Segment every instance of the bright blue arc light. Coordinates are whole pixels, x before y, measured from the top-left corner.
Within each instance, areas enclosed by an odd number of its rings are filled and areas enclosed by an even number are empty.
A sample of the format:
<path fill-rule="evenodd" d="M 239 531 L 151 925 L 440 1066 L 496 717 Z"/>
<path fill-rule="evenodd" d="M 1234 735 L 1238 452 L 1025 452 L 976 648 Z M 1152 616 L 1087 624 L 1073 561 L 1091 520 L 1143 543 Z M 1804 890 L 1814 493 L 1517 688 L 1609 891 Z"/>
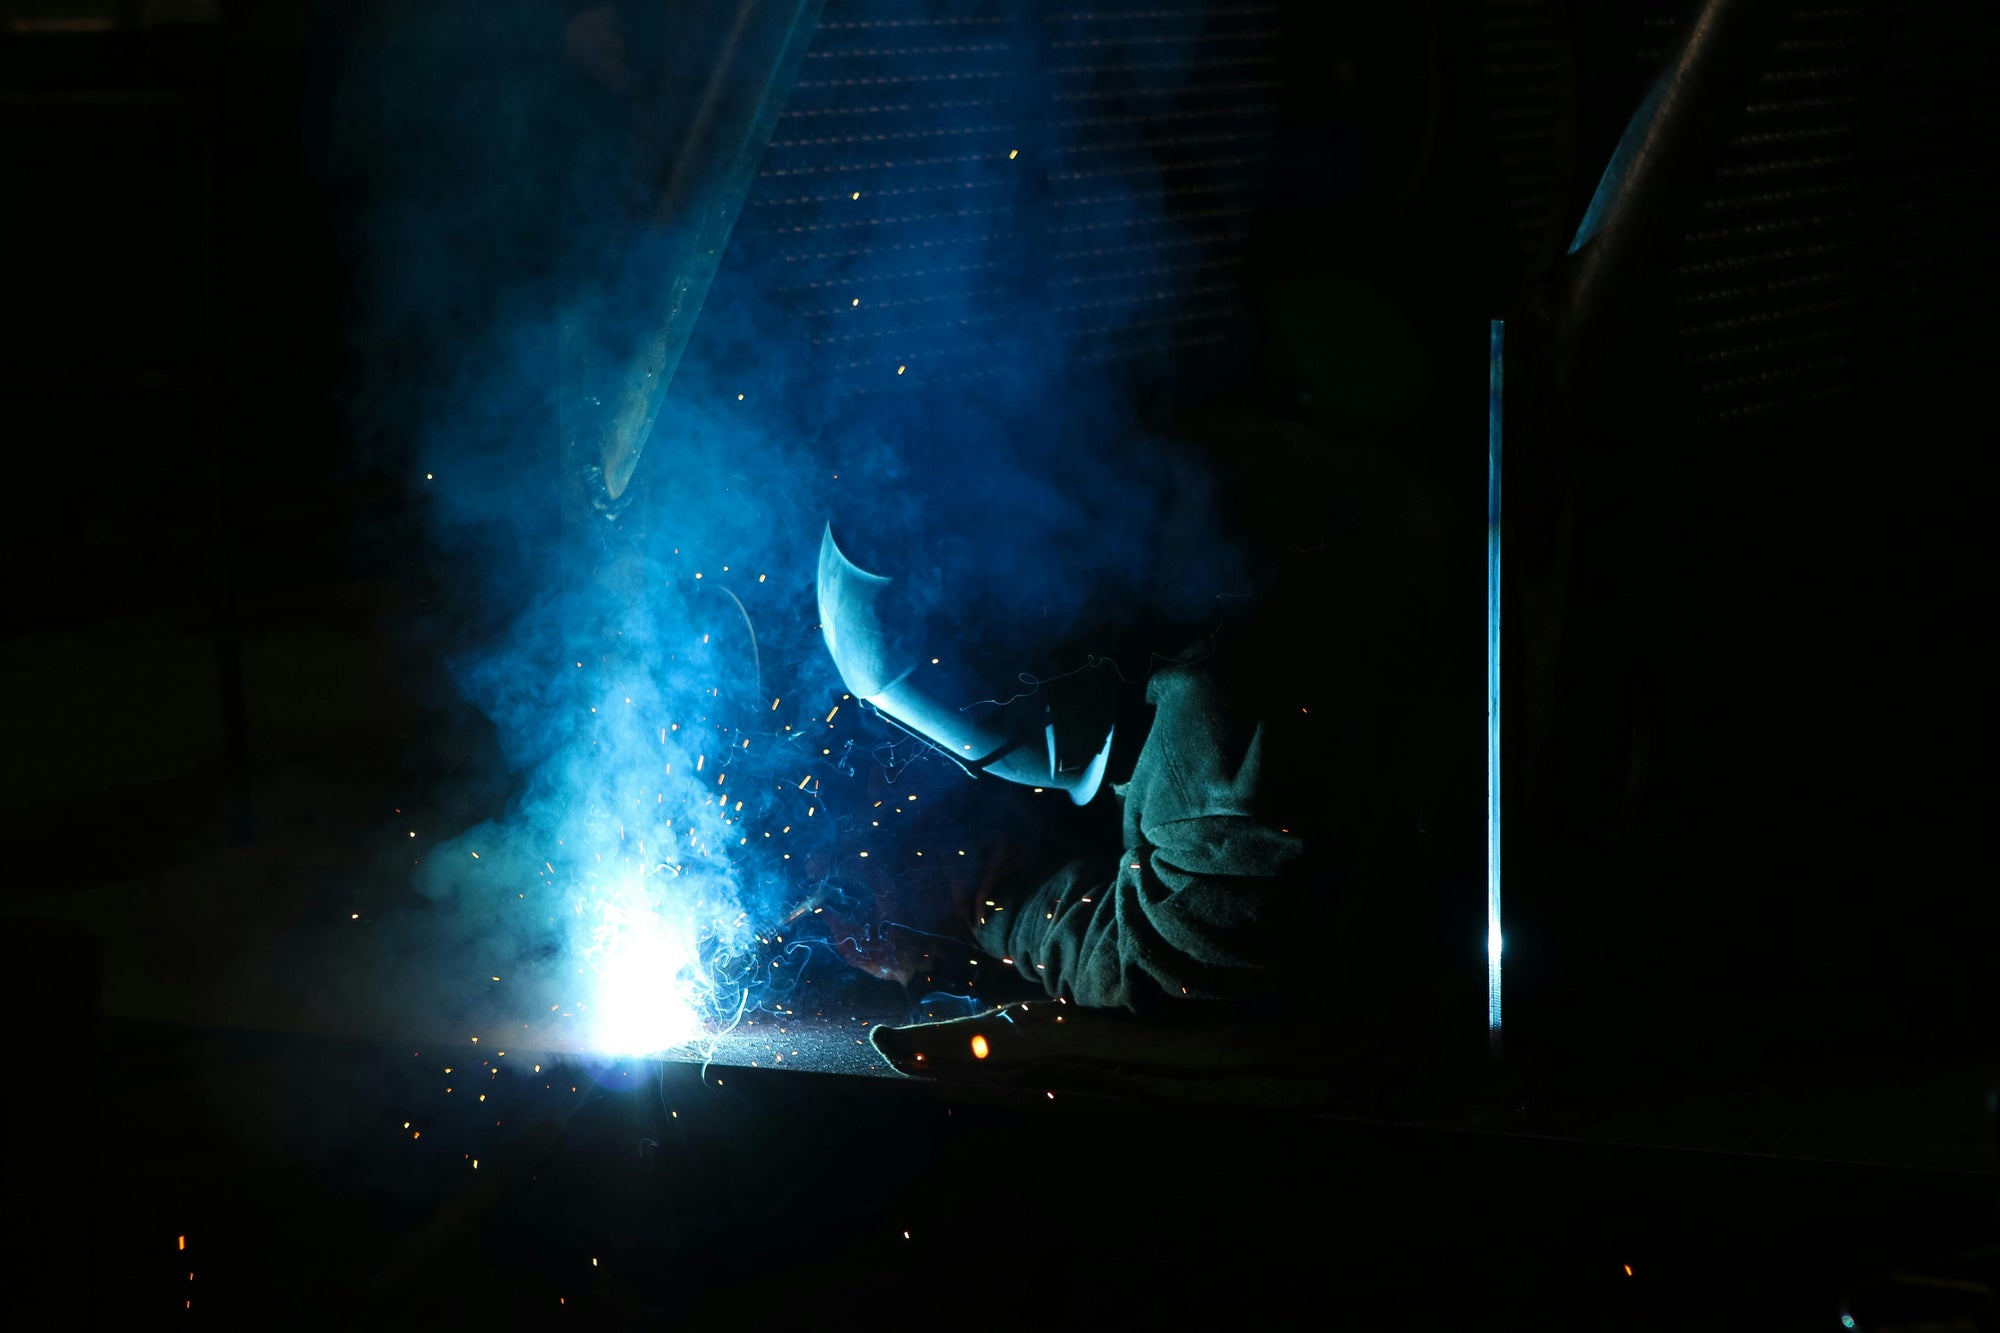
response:
<path fill-rule="evenodd" d="M 1488 650 L 1488 870 L 1487 899 L 1488 1009 L 1489 1041 L 1493 1054 L 1499 1054 L 1502 1028 L 1500 877 L 1501 797 L 1500 734 L 1501 517 L 1501 471 L 1504 323 L 1495 319 L 1490 325 L 1489 410 Z"/>

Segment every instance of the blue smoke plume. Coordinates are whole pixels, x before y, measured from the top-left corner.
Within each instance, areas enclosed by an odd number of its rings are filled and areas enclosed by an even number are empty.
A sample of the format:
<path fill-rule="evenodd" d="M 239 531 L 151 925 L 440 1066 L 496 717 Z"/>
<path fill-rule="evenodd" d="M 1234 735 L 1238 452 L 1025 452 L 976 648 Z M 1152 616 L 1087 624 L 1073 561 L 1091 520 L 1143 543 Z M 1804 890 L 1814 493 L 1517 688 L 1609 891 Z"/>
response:
<path fill-rule="evenodd" d="M 562 508 L 563 328 L 583 322 L 613 342 L 633 293 L 659 289 L 635 118 L 658 113 L 641 93 L 678 9 L 439 5 L 389 20 L 357 47 L 343 89 L 339 163 L 365 191 L 365 295 L 374 336 L 361 433 L 381 440 L 405 432 L 445 598 L 429 628 L 464 693 L 491 722 L 513 793 L 503 807 L 421 858 L 417 903 L 459 954 L 415 965 L 505 978 L 505 989 L 446 1007 L 525 1046 L 629 1055 L 683 1046 L 755 1009 L 787 1013 L 826 941 L 813 918 L 872 874 L 921 875 L 971 846 L 962 773 L 881 729 L 845 696 L 819 639 L 812 590 L 818 536 L 830 519 L 861 562 L 906 580 L 922 612 L 969 650 L 1064 641 L 1104 619 L 1197 619 L 1241 582 L 1195 457 L 1140 427 L 1133 367 L 1169 350 L 1190 290 L 1162 278 L 1200 268 L 1204 238 L 1166 222 L 1160 173 L 1130 144 L 1110 159 L 1069 151 L 1076 124 L 1164 110 L 1176 78 L 1130 88 L 1082 59 L 1094 38 L 1013 42 L 1004 10 L 935 2 L 829 5 L 626 496 L 580 518 Z M 855 107 L 892 98 L 907 112 L 896 143 L 851 133 Z M 1141 52 L 1155 74 L 1185 59 L 1197 28 L 1149 39 Z M 890 59 L 919 38 L 936 41 L 935 84 Z M 1037 120 L 1020 109 L 1042 102 L 1069 112 Z"/>

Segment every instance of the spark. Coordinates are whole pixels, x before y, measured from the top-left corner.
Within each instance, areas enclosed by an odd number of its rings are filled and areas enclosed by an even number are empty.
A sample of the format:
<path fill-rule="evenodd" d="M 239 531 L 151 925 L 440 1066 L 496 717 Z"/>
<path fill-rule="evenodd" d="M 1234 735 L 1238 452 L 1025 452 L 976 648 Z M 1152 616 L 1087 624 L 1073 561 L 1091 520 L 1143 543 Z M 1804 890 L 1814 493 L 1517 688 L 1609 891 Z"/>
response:
<path fill-rule="evenodd" d="M 902 375 L 906 369 L 906 365 L 899 365 L 896 372 L 898 375 Z"/>
<path fill-rule="evenodd" d="M 649 1055 L 687 1044 L 701 1033 L 703 1006 L 714 984 L 702 964 L 701 952 L 704 939 L 728 939 L 742 923 L 703 922 L 684 900 L 672 900 L 636 876 L 592 902 L 593 924 L 584 950 L 585 964 L 595 973 L 597 992 L 591 1011 L 590 1046 L 613 1055 Z"/>
<path fill-rule="evenodd" d="M 990 1046 L 986 1037 L 982 1034 L 974 1034 L 971 1039 L 970 1044 L 971 1051 L 976 1059 L 985 1060 L 990 1053 Z"/>
<path fill-rule="evenodd" d="M 1008 153 L 1009 160 L 1014 160 L 1018 155 L 1018 149 L 1013 149 Z"/>
<path fill-rule="evenodd" d="M 742 401 L 744 399 L 744 395 L 740 392 L 737 396 L 738 401 Z"/>

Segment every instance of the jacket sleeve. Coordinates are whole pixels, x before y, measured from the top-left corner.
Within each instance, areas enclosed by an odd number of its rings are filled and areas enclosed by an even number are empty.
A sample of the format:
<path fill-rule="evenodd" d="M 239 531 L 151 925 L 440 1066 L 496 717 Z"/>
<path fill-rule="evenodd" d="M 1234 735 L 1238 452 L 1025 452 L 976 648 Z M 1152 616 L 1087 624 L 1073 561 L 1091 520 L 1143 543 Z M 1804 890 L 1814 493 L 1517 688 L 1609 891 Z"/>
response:
<path fill-rule="evenodd" d="M 1270 805 L 1271 737 L 1257 710 L 1226 706 L 1213 679 L 1205 672 L 1177 666 L 1156 674 L 1147 690 L 1156 716 L 1124 793 L 1124 848 L 1116 863 L 1073 861 L 1044 882 L 989 910 L 978 928 L 978 943 L 1057 995 L 1082 1005 L 1143 1010 L 1163 998 L 1254 1000 L 1276 996 L 1305 921 L 1305 839 Z"/>

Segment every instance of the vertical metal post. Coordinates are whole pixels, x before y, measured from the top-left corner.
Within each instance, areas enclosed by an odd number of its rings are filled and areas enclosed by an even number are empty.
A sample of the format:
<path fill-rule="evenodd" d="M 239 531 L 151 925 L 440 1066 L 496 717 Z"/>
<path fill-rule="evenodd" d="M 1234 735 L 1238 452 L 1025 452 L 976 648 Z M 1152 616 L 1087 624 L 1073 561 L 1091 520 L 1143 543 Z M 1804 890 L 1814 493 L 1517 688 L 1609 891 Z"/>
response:
<path fill-rule="evenodd" d="M 1504 321 L 1494 320 L 1490 326 L 1489 381 L 1488 628 L 1488 829 L 1487 930 L 1489 1046 L 1492 1056 L 1500 1056 L 1502 1041 L 1502 1000 L 1501 977 L 1502 934 L 1500 908 L 1501 876 L 1501 800 L 1502 772 L 1500 756 L 1501 716 L 1501 490 Z"/>

